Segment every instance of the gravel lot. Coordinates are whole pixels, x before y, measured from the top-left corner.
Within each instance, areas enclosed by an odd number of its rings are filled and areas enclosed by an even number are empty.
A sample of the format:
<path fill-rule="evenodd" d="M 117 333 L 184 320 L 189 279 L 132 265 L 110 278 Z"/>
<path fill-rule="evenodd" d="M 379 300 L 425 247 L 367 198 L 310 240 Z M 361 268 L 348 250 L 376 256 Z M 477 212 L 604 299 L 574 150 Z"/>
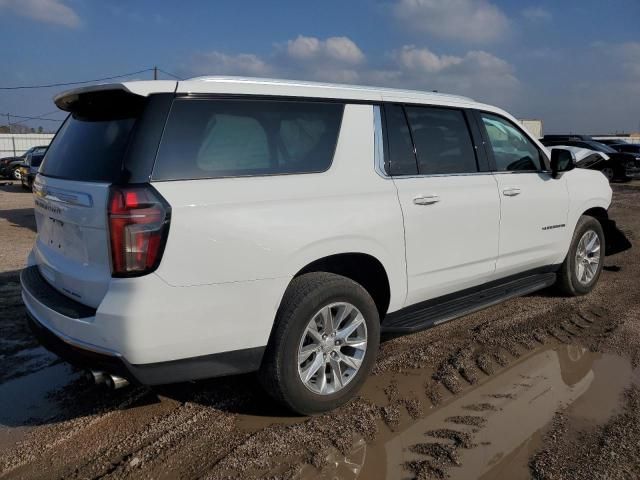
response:
<path fill-rule="evenodd" d="M 363 478 L 640 478 L 640 269 L 638 248 L 607 259 L 599 285 L 588 297 L 561 299 L 546 291 L 510 301 L 424 332 L 384 342 L 373 374 L 358 398 L 335 412 L 311 418 L 292 417 L 268 400 L 251 375 L 151 389 L 132 387 L 116 391 L 90 385 L 79 372 L 39 347 L 28 333 L 17 277 L 35 236 L 31 196 L 16 186 L 0 186 L 0 478 Z M 610 213 L 632 241 L 640 236 L 640 182 L 614 186 L 614 203 Z"/>

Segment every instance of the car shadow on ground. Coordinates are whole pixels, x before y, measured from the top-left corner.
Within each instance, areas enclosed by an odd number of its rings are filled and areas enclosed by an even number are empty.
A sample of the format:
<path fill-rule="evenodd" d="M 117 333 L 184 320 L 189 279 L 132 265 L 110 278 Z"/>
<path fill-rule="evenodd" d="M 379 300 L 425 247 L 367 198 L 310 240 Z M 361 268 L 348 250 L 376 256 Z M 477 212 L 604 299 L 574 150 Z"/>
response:
<path fill-rule="evenodd" d="M 16 227 L 26 228 L 36 233 L 36 225 L 34 213 L 34 209 L 30 207 L 28 208 L 9 208 L 0 202 L 0 220 L 3 219 L 7 220 L 11 226 Z M 19 193 L 28 194 L 21 186 L 20 183 L 12 182 L 4 180 L 0 180 L 0 192 L 14 193 L 19 194 Z"/>
<path fill-rule="evenodd" d="M 215 408 L 229 413 L 260 417 L 295 417 L 296 415 L 273 400 L 270 396 L 261 386 L 259 380 L 259 372 L 215 378 L 184 383 L 153 387 L 152 390 L 161 398 L 168 398 L 181 402 L 192 402 L 204 406 Z"/>
<path fill-rule="evenodd" d="M 24 192 L 27 191 L 23 189 L 19 181 L 15 181 L 3 179 L 0 179 L 0 190 L 5 192 L 14 193 Z"/>
<path fill-rule="evenodd" d="M 36 233 L 36 222 L 33 208 L 19 208 L 17 209 L 0 209 L 0 219 L 6 219 L 12 227 L 26 228 Z"/>

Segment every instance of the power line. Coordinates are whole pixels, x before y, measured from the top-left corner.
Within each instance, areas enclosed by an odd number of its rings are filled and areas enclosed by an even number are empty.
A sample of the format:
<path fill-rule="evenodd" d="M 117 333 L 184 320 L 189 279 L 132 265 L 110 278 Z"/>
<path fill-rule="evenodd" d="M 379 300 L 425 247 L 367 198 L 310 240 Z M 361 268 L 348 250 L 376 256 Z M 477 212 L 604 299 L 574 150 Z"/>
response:
<path fill-rule="evenodd" d="M 35 116 L 38 117 L 46 117 L 50 115 L 52 115 L 58 113 L 64 113 L 66 114 L 67 112 L 62 111 L 58 109 L 57 110 L 42 114 L 38 115 Z"/>
<path fill-rule="evenodd" d="M 178 80 L 182 80 L 184 79 L 176 75 L 162 69 L 158 68 L 158 72 L 159 71 Z"/>
<path fill-rule="evenodd" d="M 58 119 L 44 118 L 40 116 L 35 117 L 29 116 L 16 115 L 11 113 L 9 114 L 2 114 L 5 115 L 9 115 L 12 117 L 27 120 L 40 120 L 49 121 L 60 122 L 64 121 L 62 119 Z"/>
<path fill-rule="evenodd" d="M 54 87 L 83 84 L 102 81 L 125 77 L 147 72 L 153 70 L 152 68 L 148 68 L 143 70 L 117 75 L 84 81 L 68 82 L 56 83 L 52 84 L 36 85 L 21 86 L 1 87 L 0 85 L 0 90 L 7 90 L 30 89 L 47 88 Z"/>

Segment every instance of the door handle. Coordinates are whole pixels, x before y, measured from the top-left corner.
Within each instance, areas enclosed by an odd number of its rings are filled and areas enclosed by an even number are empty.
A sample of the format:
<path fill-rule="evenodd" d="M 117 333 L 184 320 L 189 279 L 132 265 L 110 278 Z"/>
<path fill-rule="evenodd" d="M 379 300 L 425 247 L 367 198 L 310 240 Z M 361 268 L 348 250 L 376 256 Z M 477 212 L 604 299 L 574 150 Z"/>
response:
<path fill-rule="evenodd" d="M 521 189 L 517 187 L 508 187 L 504 189 L 503 190 L 503 194 L 506 196 L 515 196 L 520 194 L 521 193 Z"/>
<path fill-rule="evenodd" d="M 440 199 L 438 195 L 434 194 L 430 195 L 420 196 L 413 198 L 413 203 L 417 205 L 429 205 L 434 204 L 440 201 Z"/>

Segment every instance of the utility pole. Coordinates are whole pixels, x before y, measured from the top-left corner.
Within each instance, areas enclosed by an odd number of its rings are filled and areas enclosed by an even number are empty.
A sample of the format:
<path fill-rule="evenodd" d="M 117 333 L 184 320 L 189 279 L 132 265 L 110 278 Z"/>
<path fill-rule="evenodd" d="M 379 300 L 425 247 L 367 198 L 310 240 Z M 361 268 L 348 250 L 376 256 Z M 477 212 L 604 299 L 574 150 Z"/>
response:
<path fill-rule="evenodd" d="M 7 125 L 9 129 L 9 130 L 10 135 L 12 133 L 11 124 L 10 114 L 8 113 L 6 114 L 7 118 Z"/>
<path fill-rule="evenodd" d="M 153 79 L 156 80 L 158 79 L 157 76 L 158 69 L 157 66 L 154 66 L 153 71 Z"/>

